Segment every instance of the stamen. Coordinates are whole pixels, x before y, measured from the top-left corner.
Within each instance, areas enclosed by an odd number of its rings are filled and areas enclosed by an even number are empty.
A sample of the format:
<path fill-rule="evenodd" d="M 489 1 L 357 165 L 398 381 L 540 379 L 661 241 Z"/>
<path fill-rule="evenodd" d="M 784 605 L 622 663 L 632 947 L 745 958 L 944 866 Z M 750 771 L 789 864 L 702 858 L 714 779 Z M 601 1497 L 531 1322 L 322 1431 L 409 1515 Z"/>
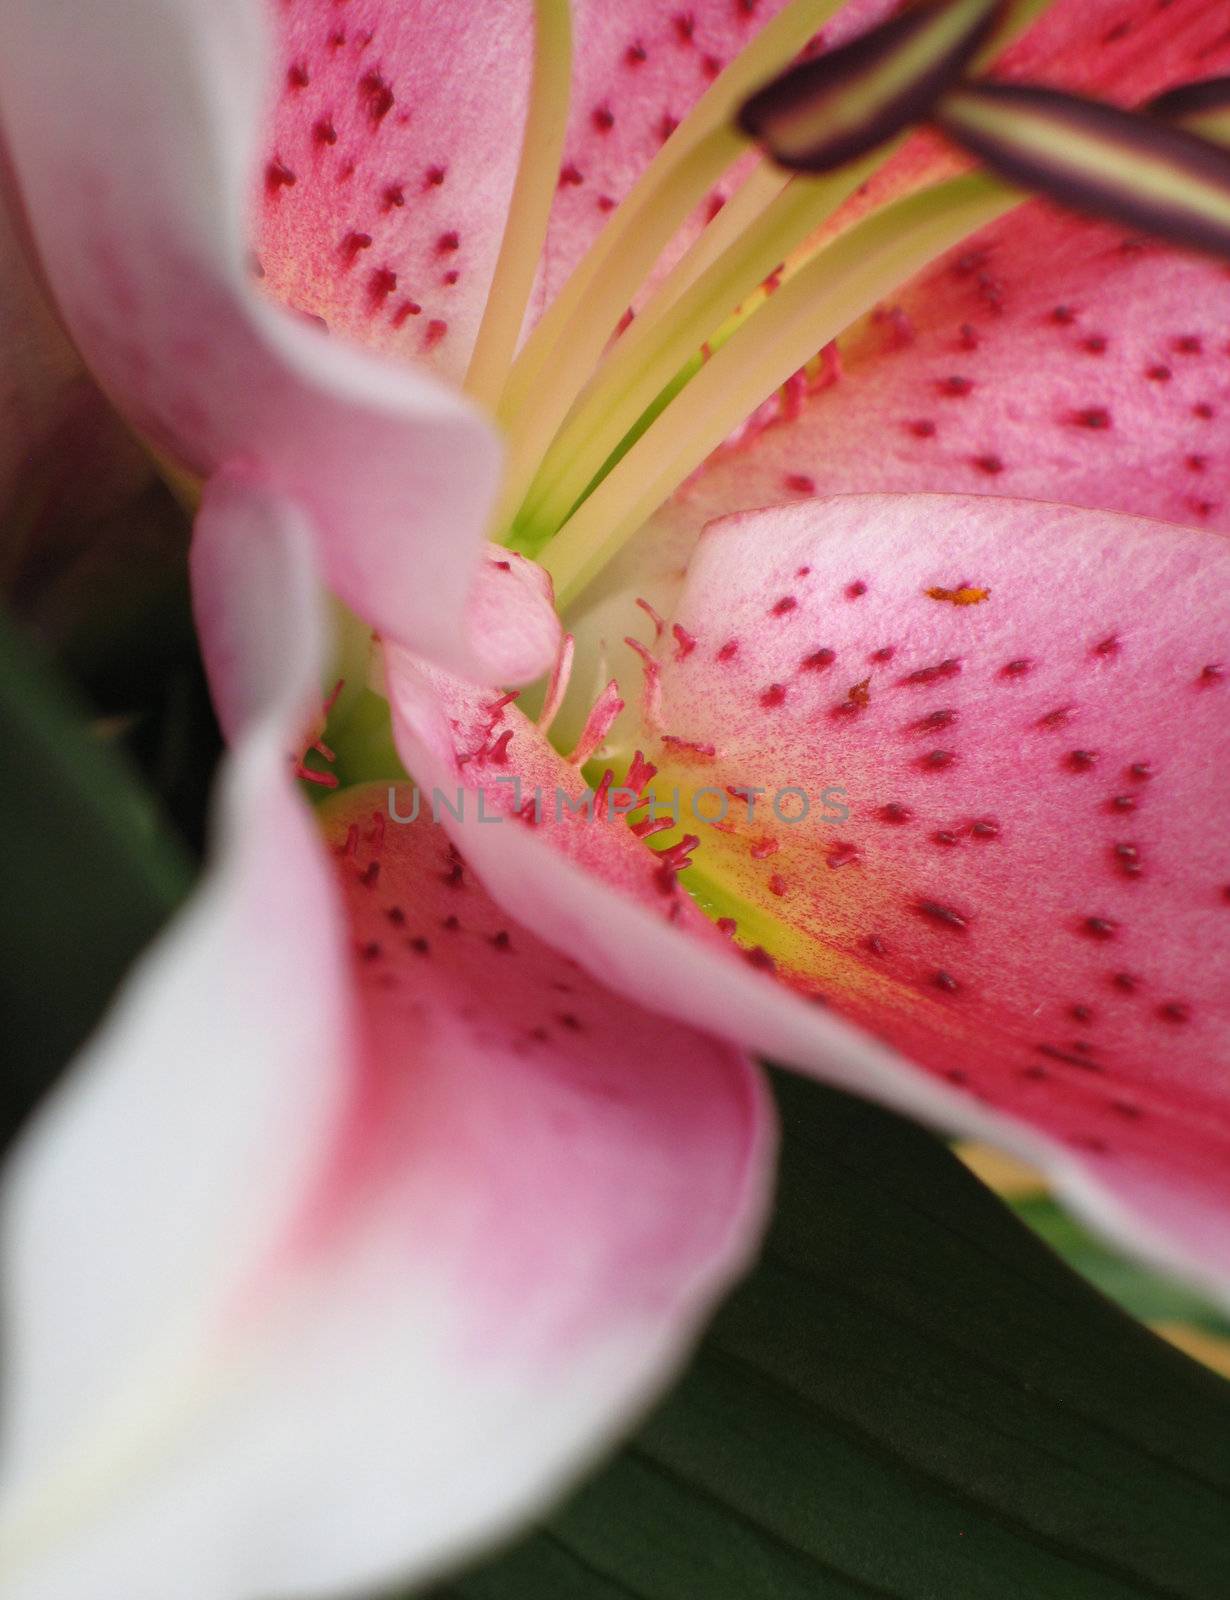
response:
<path fill-rule="evenodd" d="M 795 179 L 767 206 L 760 217 L 674 301 L 669 314 L 637 319 L 619 340 L 550 447 L 517 522 L 517 547 L 531 552 L 563 522 L 594 483 L 628 432 L 669 386 L 671 399 L 687 379 L 700 368 L 688 359 L 708 341 L 712 354 L 715 333 L 726 318 L 838 208 L 886 156 L 878 151 L 824 179 Z"/>
<path fill-rule="evenodd" d="M 1230 144 L 1230 75 L 1183 85 L 1160 96 L 1146 105 L 1145 111 L 1187 131 L 1216 143 Z"/>
<path fill-rule="evenodd" d="M 566 606 L 645 520 L 733 429 L 812 355 L 936 257 L 1025 198 L 994 179 L 975 172 L 903 198 L 864 219 L 819 252 L 750 316 L 693 378 L 686 407 L 670 409 L 644 434 L 544 549 L 540 558 L 553 579 L 558 603 Z"/>
<path fill-rule="evenodd" d="M 538 267 L 556 189 L 567 124 L 571 84 L 571 0 L 535 0 L 535 50 L 530 97 L 519 166 L 495 271 L 466 377 L 465 389 L 477 401 L 495 410 L 506 381 Z"/>
<path fill-rule="evenodd" d="M 495 525 L 506 527 L 521 503 L 543 453 L 619 322 L 665 245 L 746 146 L 732 119 L 739 105 L 759 85 L 787 66 L 838 8 L 841 0 L 791 0 L 713 82 L 647 167 L 539 323 L 515 361 L 498 412 L 511 437 L 505 496 Z"/>
<path fill-rule="evenodd" d="M 1050 89 L 1021 84 L 990 82 L 963 86 L 944 97 L 934 115 L 943 129 L 1008 179 L 1046 192 L 1065 204 L 1174 241 L 1223 256 L 1230 256 L 1230 158 L 1224 148 L 1158 119 Z"/>
<path fill-rule="evenodd" d="M 796 67 L 755 94 L 740 110 L 739 122 L 749 136 L 761 142 L 777 162 L 796 171 L 825 172 L 868 152 L 926 115 L 943 89 L 957 80 L 991 34 L 1001 7 L 999 0 L 944 0 L 937 4 L 917 5 L 837 49 Z"/>

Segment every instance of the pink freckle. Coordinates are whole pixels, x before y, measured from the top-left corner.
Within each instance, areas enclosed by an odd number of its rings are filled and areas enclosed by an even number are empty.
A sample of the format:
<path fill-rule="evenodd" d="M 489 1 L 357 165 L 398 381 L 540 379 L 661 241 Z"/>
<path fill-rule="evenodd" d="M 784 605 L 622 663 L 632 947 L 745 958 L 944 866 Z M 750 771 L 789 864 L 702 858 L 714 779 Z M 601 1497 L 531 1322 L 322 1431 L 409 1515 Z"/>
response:
<path fill-rule="evenodd" d="M 437 187 L 441 186 L 445 179 L 447 169 L 443 166 L 428 166 L 424 175 L 424 188 Z"/>
<path fill-rule="evenodd" d="M 1078 773 L 1090 770 L 1096 763 L 1097 756 L 1095 752 L 1085 749 L 1076 749 L 1065 755 L 1063 764 L 1071 771 Z"/>
<path fill-rule="evenodd" d="M 579 168 L 573 162 L 568 162 L 561 168 L 559 176 L 559 185 L 565 187 L 574 187 L 582 185 L 585 179 Z"/>
<path fill-rule="evenodd" d="M 726 917 L 722 917 L 717 920 L 716 925 L 719 931 L 729 937 L 733 936 L 737 929 L 737 924 L 734 918 Z"/>
<path fill-rule="evenodd" d="M 377 71 L 369 71 L 359 80 L 359 94 L 366 107 L 370 121 L 377 127 L 393 106 L 395 97 L 391 88 L 385 79 Z"/>
<path fill-rule="evenodd" d="M 360 883 L 369 888 L 375 887 L 380 873 L 380 861 L 372 861 L 358 876 Z"/>
<path fill-rule="evenodd" d="M 1153 776 L 1151 762 L 1141 760 L 1131 763 L 1125 771 L 1125 776 L 1134 781 L 1141 782 L 1146 781 Z"/>
<path fill-rule="evenodd" d="M 706 54 L 702 59 L 702 71 L 707 79 L 712 80 L 718 76 L 723 65 L 719 58 L 711 54 Z"/>
<path fill-rule="evenodd" d="M 727 662 L 733 659 L 738 651 L 738 641 L 732 639 L 723 644 L 717 653 L 716 658 L 718 661 Z"/>
<path fill-rule="evenodd" d="M 402 207 L 405 203 L 404 187 L 400 184 L 390 184 L 384 189 L 382 195 L 382 204 L 385 210 Z"/>
<path fill-rule="evenodd" d="M 995 454 L 983 454 L 973 458 L 973 464 L 976 469 L 987 475 L 997 475 L 1004 470 L 1004 464 L 1001 458 Z"/>
<path fill-rule="evenodd" d="M 392 325 L 396 328 L 400 328 L 410 317 L 420 315 L 422 307 L 414 300 L 405 300 L 399 306 L 392 319 Z"/>
<path fill-rule="evenodd" d="M 886 945 L 878 935 L 866 935 L 861 942 L 862 947 L 872 955 L 883 956 L 886 952 Z"/>
<path fill-rule="evenodd" d="M 798 604 L 797 599 L 793 596 L 788 595 L 780 598 L 771 609 L 771 616 L 782 616 L 795 610 Z"/>
<path fill-rule="evenodd" d="M 1115 813 L 1133 812 L 1137 806 L 1136 797 L 1128 794 L 1121 794 L 1112 797 L 1108 803 L 1108 809 Z"/>
<path fill-rule="evenodd" d="M 423 341 L 423 350 L 430 350 L 436 347 L 447 333 L 448 325 L 446 321 L 438 319 L 432 319 L 427 324 L 424 330 Z"/>
<path fill-rule="evenodd" d="M 839 843 L 830 848 L 825 858 L 827 867 L 832 870 L 836 870 L 844 866 L 857 863 L 859 856 L 859 851 L 854 845 L 847 843 Z"/>
<path fill-rule="evenodd" d="M 916 670 L 898 680 L 898 686 L 907 686 L 928 685 L 936 681 L 953 677 L 959 675 L 962 670 L 962 662 L 960 658 L 947 658 L 937 664 Z"/>
<path fill-rule="evenodd" d="M 1057 325 L 1069 325 L 1075 321 L 1076 313 L 1070 306 L 1061 305 L 1054 308 L 1050 314 L 1050 320 Z"/>
<path fill-rule="evenodd" d="M 1128 993 L 1135 993 L 1141 984 L 1139 978 L 1129 972 L 1118 972 L 1111 975 L 1111 982 L 1113 987 L 1121 992 Z"/>
<path fill-rule="evenodd" d="M 459 234 L 453 229 L 440 234 L 436 242 L 436 250 L 438 254 L 445 254 L 453 252 L 459 248 L 460 242 Z"/>
<path fill-rule="evenodd" d="M 609 132 L 615 121 L 614 115 L 609 105 L 603 104 L 593 109 L 591 113 L 591 122 L 596 131 L 603 133 Z"/>
<path fill-rule="evenodd" d="M 347 161 L 338 169 L 336 180 L 339 183 L 347 182 L 352 178 L 356 169 L 354 161 Z"/>
<path fill-rule="evenodd" d="M 511 941 L 509 933 L 505 930 L 501 930 L 495 934 L 491 936 L 488 942 L 498 951 L 506 952 L 511 950 Z"/>
<path fill-rule="evenodd" d="M 973 387 L 972 379 L 959 375 L 951 375 L 938 381 L 935 386 L 938 394 L 947 397 L 961 397 L 969 394 Z"/>
<path fill-rule="evenodd" d="M 1017 658 L 1006 663 L 1000 670 L 999 677 L 1009 679 L 1013 679 L 1025 676 L 1031 671 L 1034 665 L 1033 661 L 1028 658 Z"/>
<path fill-rule="evenodd" d="M 895 654 L 895 646 L 890 645 L 876 649 L 869 655 L 868 660 L 876 664 L 884 664 L 892 660 Z"/>
<path fill-rule="evenodd" d="M 1035 726 L 1042 730 L 1049 730 L 1065 726 L 1071 719 L 1071 707 L 1060 707 L 1049 712 L 1037 719 Z"/>
<path fill-rule="evenodd" d="M 907 429 L 915 438 L 933 438 L 936 433 L 936 424 L 930 419 L 923 418 L 910 421 L 905 425 Z"/>
<path fill-rule="evenodd" d="M 338 136 L 331 118 L 326 117 L 316 121 L 312 131 L 314 141 L 318 144 L 332 146 L 337 143 Z"/>
<path fill-rule="evenodd" d="M 766 708 L 773 708 L 781 706 L 787 698 L 787 689 L 782 683 L 774 683 L 764 690 L 759 697 L 760 705 Z"/>
<path fill-rule="evenodd" d="M 1111 417 L 1109 411 L 1103 407 L 1089 407 L 1078 410 L 1072 414 L 1070 420 L 1075 425 L 1093 430 L 1105 430 L 1111 427 Z"/>
<path fill-rule="evenodd" d="M 1216 508 L 1216 503 L 1207 499 L 1193 497 L 1186 502 L 1189 509 L 1199 517 L 1208 517 Z"/>
<path fill-rule="evenodd" d="M 340 252 L 347 265 L 352 264 L 360 252 L 371 247 L 372 241 L 370 234 L 352 231 L 343 238 L 340 247 Z"/>
<path fill-rule="evenodd" d="M 881 806 L 875 815 L 883 822 L 894 825 L 902 825 L 910 822 L 913 818 L 913 812 L 902 803 L 894 801 Z"/>
<path fill-rule="evenodd" d="M 1202 352 L 1203 346 L 1202 340 L 1199 336 L 1191 335 L 1185 335 L 1173 340 L 1172 347 L 1176 352 L 1184 354 L 1198 354 Z"/>
<path fill-rule="evenodd" d="M 1091 653 L 1097 657 L 1106 658 L 1117 656 L 1122 651 L 1122 645 L 1118 635 L 1110 635 L 1098 642 L 1092 649 Z"/>
<path fill-rule="evenodd" d="M 965 323 L 960 326 L 958 345 L 961 350 L 968 352 L 976 350 L 979 346 L 980 342 L 979 336 L 974 326 L 969 323 Z"/>
<path fill-rule="evenodd" d="M 844 591 L 847 598 L 852 600 L 860 597 L 866 594 L 868 586 L 863 580 L 856 580 L 848 585 Z"/>
<path fill-rule="evenodd" d="M 335 50 L 341 49 L 345 45 L 346 39 L 346 34 L 344 30 L 338 29 L 330 33 L 327 40 L 329 47 Z"/>
<path fill-rule="evenodd" d="M 1088 1005 L 1077 1003 L 1068 1008 L 1068 1017 L 1077 1023 L 1086 1024 L 1093 1020 L 1093 1011 Z"/>
<path fill-rule="evenodd" d="M 779 852 L 780 845 L 778 840 L 771 838 L 765 838 L 751 844 L 749 852 L 753 859 L 765 859 Z M 740 793 L 746 794 L 747 790 Z"/>
<path fill-rule="evenodd" d="M 920 732 L 933 731 L 953 724 L 957 718 L 957 712 L 951 708 L 939 708 L 929 713 L 909 726 L 909 731 L 916 731 Z"/>
<path fill-rule="evenodd" d="M 909 907 L 916 915 L 954 932 L 965 932 L 969 924 L 968 916 L 952 907 L 929 899 L 920 899 L 911 903 Z"/>
<path fill-rule="evenodd" d="M 635 67 L 645 62 L 647 58 L 647 53 L 642 43 L 638 39 L 626 49 L 624 59 L 626 64 L 631 67 Z"/>
<path fill-rule="evenodd" d="M 787 888 L 786 880 L 779 874 L 775 873 L 770 878 L 768 887 L 771 893 L 778 897 L 782 897 L 786 894 Z"/>
<path fill-rule="evenodd" d="M 1196 417 L 1203 420 L 1210 420 L 1215 414 L 1215 408 L 1210 404 L 1206 402 L 1198 402 L 1192 406 L 1192 414 Z"/>
<path fill-rule="evenodd" d="M 783 479 L 784 487 L 789 491 L 804 494 L 813 494 L 815 490 L 815 481 L 811 476 L 799 473 L 789 473 Z"/>
<path fill-rule="evenodd" d="M 692 42 L 695 29 L 695 19 L 692 13 L 678 13 L 672 18 L 676 34 L 681 43 L 687 44 Z"/>
<path fill-rule="evenodd" d="M 382 267 L 373 271 L 369 280 L 368 291 L 369 301 L 373 309 L 381 305 L 397 286 L 397 275 L 387 267 Z"/>
<path fill-rule="evenodd" d="M 1225 669 L 1222 663 L 1209 663 L 1203 667 L 1196 681 L 1201 687 L 1210 687 L 1223 681 L 1225 674 Z"/>
<path fill-rule="evenodd" d="M 949 830 L 937 830 L 931 836 L 932 842 L 946 848 L 956 846 L 959 841 L 957 835 Z"/>
<path fill-rule="evenodd" d="M 450 287 L 454 286 L 459 281 L 460 273 L 455 269 L 451 269 L 442 275 L 441 282 L 443 286 Z"/>
<path fill-rule="evenodd" d="M 745 958 L 752 967 L 769 972 L 775 971 L 776 963 L 771 955 L 759 945 L 751 948 L 744 952 Z"/>
<path fill-rule="evenodd" d="M 1190 472 L 1203 473 L 1208 467 L 1208 458 L 1200 454 L 1189 454 L 1185 459 L 1185 466 Z"/>
<path fill-rule="evenodd" d="M 410 938 L 406 942 L 408 947 L 419 955 L 424 956 L 428 955 L 430 950 L 429 942 L 425 937 L 419 936 Z"/>
<path fill-rule="evenodd" d="M 296 175 L 285 163 L 278 159 L 273 159 L 266 168 L 266 190 L 271 194 L 277 193 L 281 188 L 293 186 L 296 182 Z"/>
<path fill-rule="evenodd" d="M 995 820 L 988 818 L 976 819 L 971 825 L 970 832 L 972 837 L 980 841 L 986 841 L 998 838 L 1000 834 L 1000 826 Z"/>
<path fill-rule="evenodd" d="M 1090 916 L 1083 919 L 1078 930 L 1083 933 L 1086 937 L 1100 941 L 1106 941 L 1114 938 L 1118 930 L 1118 924 L 1112 919 L 1099 916 Z"/>
<path fill-rule="evenodd" d="M 959 993 L 960 987 L 958 980 L 945 970 L 938 970 L 933 974 L 932 984 L 938 989 L 946 993 Z"/>
<path fill-rule="evenodd" d="M 1111 852 L 1113 862 L 1123 876 L 1130 878 L 1140 877 L 1142 870 L 1139 848 L 1131 843 L 1122 842 L 1112 845 Z"/>
<path fill-rule="evenodd" d="M 1156 363 L 1146 369 L 1145 377 L 1155 382 L 1167 382 L 1171 380 L 1172 374 L 1171 369 L 1166 364 Z"/>
<path fill-rule="evenodd" d="M 796 569 L 795 576 L 798 579 L 802 579 L 810 575 L 811 569 L 809 565 L 803 565 Z"/>
<path fill-rule="evenodd" d="M 605 213 L 609 213 L 615 209 L 616 201 L 610 196 L 605 194 L 601 194 L 596 197 L 596 204 L 598 209 Z"/>
<path fill-rule="evenodd" d="M 664 144 L 672 135 L 678 126 L 678 119 L 668 113 L 664 113 L 658 124 L 658 136 Z"/>
<path fill-rule="evenodd" d="M 956 764 L 958 758 L 955 752 L 948 750 L 936 749 L 927 753 L 919 759 L 917 764 L 923 771 L 937 771 L 946 769 Z"/>
<path fill-rule="evenodd" d="M 672 633 L 676 641 L 675 661 L 682 661 L 692 654 L 696 647 L 697 642 L 694 636 L 679 623 L 675 623 L 672 627 Z"/>
<path fill-rule="evenodd" d="M 1182 1002 L 1167 1002 L 1157 1007 L 1157 1014 L 1160 1020 L 1175 1024 L 1186 1023 L 1190 1018 L 1190 1007 Z"/>
<path fill-rule="evenodd" d="M 1094 335 L 1082 341 L 1082 349 L 1089 354 L 1098 355 L 1105 353 L 1107 346 L 1107 339 L 1100 335 Z"/>
<path fill-rule="evenodd" d="M 836 659 L 835 651 L 828 648 L 821 648 L 804 658 L 800 666 L 807 670 L 822 670 L 830 666 Z"/>
<path fill-rule="evenodd" d="M 287 82 L 290 89 L 299 90 L 309 85 L 310 79 L 307 67 L 302 63 L 294 63 L 289 67 L 287 75 Z"/>

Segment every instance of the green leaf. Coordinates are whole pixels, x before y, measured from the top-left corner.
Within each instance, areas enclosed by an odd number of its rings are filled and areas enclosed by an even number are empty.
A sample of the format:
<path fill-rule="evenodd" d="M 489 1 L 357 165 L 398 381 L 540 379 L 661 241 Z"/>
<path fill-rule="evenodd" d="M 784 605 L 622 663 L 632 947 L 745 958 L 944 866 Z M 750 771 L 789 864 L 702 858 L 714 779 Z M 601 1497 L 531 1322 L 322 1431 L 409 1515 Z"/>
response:
<path fill-rule="evenodd" d="M 933 1137 L 876 1108 L 815 1085 L 778 1079 L 785 1131 L 779 1206 L 761 1264 L 722 1311 L 683 1383 L 614 1461 L 532 1536 L 491 1564 L 452 1580 L 433 1600 L 1032 1600 L 1225 1600 L 1230 1588 L 1230 1385 L 1163 1344 L 1077 1277 Z"/>
<path fill-rule="evenodd" d="M 0 1080 L 0 1136 L 8 1134 L 91 1030 L 131 960 L 155 934 L 186 891 L 192 875 L 189 863 L 118 756 L 90 731 L 83 714 L 30 645 L 5 618 L 0 618 L 0 741 L 6 776 L 0 787 L 0 837 L 4 842 L 4 866 L 0 876 L 0 1015 L 4 1016 L 6 1072 Z"/>

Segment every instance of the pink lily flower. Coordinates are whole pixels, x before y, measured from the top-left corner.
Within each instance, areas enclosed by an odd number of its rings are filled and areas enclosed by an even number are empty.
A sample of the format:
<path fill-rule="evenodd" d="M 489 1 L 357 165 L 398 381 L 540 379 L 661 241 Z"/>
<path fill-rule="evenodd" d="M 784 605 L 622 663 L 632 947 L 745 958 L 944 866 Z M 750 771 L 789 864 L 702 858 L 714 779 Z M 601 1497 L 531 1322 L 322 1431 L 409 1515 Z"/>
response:
<path fill-rule="evenodd" d="M 970 177 L 931 134 L 803 182 L 750 154 L 735 113 L 824 27 L 829 50 L 893 8 L 771 3 L 456 6 L 243 0 L 11 0 L 0 20 L 0 118 L 19 196 L 59 312 L 90 369 L 164 463 L 204 486 L 191 559 L 202 648 L 227 736 L 213 867 L 195 903 L 138 966 L 103 1027 L 21 1144 L 5 1177 L 7 1447 L 0 1472 L 0 1571 L 13 1598 L 310 1595 L 434 1572 L 516 1525 L 575 1475 L 661 1388 L 756 1243 L 770 1179 L 773 1127 L 754 1051 L 950 1128 L 994 1138 L 1044 1165 L 1072 1204 L 1124 1245 L 1222 1290 L 1229 1278 L 1230 1114 L 1225 1085 L 1230 859 L 1221 820 L 1230 732 L 1223 591 L 1230 576 L 1225 267 Z M 1133 104 L 1230 66 L 1230 38 L 1215 0 L 1068 0 L 996 54 L 998 73 Z M 389 798 L 397 760 L 369 727 L 386 702 L 401 762 L 456 803 L 408 822 Z M 287 761 L 328 738 L 347 780 L 313 815 Z M 652 810 L 678 791 L 685 819 L 664 850 Z M 535 720 L 503 690 L 551 674 Z M 322 588 L 352 614 L 335 630 Z"/>

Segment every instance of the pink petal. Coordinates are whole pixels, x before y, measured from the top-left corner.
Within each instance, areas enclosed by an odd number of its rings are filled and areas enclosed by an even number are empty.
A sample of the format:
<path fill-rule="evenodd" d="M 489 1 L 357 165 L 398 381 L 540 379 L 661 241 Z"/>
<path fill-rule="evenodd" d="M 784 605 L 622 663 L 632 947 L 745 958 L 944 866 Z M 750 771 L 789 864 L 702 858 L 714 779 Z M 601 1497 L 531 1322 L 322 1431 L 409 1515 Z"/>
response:
<path fill-rule="evenodd" d="M 5 125 L 21 190 L 62 313 L 93 370 L 154 446 L 202 476 L 236 457 L 253 462 L 305 507 L 318 531 L 329 584 L 375 626 L 479 677 L 502 678 L 505 664 L 460 626 L 498 473 L 497 445 L 487 425 L 427 375 L 401 370 L 339 344 L 271 304 L 249 272 L 244 223 L 265 75 L 263 9 L 244 0 L 209 6 L 102 1 L 82 11 L 23 2 L 6 10 L 0 34 Z"/>
<path fill-rule="evenodd" d="M 385 814 L 386 790 L 349 791 L 328 809 L 328 853 L 289 787 L 286 753 L 313 698 L 320 630 L 307 534 L 298 512 L 255 482 L 233 478 L 209 486 L 193 549 L 196 602 L 214 687 L 236 740 L 224 791 L 227 820 L 210 882 L 184 920 L 138 972 L 103 1034 L 25 1143 L 10 1174 L 3 1222 L 9 1262 L 9 1472 L 0 1489 L 0 1546 L 12 1599 L 248 1600 L 264 1593 L 331 1594 L 425 1573 L 511 1528 L 577 1473 L 672 1374 L 713 1300 L 742 1267 L 759 1230 L 772 1121 L 756 1070 L 734 1049 L 628 1005 L 496 910 L 429 821 L 406 827 Z"/>
<path fill-rule="evenodd" d="M 662 657 L 661 720 L 670 735 L 716 752 L 709 760 L 651 746 L 666 784 L 765 789 L 753 820 L 732 800 L 724 830 L 702 828 L 696 860 L 704 885 L 720 885 L 747 937 L 766 943 L 782 971 L 971 1096 L 1086 1160 L 1092 1182 L 1139 1212 L 1134 1225 L 1148 1241 L 1167 1231 L 1181 1256 L 1228 1267 L 1224 1210 L 1230 1202 L 1230 1109 L 1220 1071 L 1230 1037 L 1230 859 L 1224 827 L 1230 748 L 1230 650 L 1222 598 L 1230 581 L 1230 545 L 1197 532 L 1112 515 L 988 498 L 858 497 L 747 514 L 712 526 L 699 543 L 675 617 L 694 647 Z M 804 789 L 812 810 L 805 821 L 783 821 L 802 808 L 789 786 Z"/>
<path fill-rule="evenodd" d="M 718 1015 L 732 1038 L 948 1128 L 978 1129 L 1046 1166 L 1070 1202 L 1127 1248 L 1184 1270 L 1224 1295 L 1230 1270 L 1225 1231 L 1230 1123 L 1213 1064 L 1226 1050 L 1225 954 L 1230 858 L 1210 818 L 1224 810 L 1226 641 L 1219 605 L 1228 548 L 1198 533 L 1124 518 L 995 501 L 865 498 L 763 513 L 722 523 L 703 539 L 674 622 L 690 645 L 659 654 L 663 741 L 647 745 L 664 803 L 678 782 L 687 825 L 698 835 L 696 892 L 742 895 L 741 940 L 766 943 L 783 977 L 831 1006 L 818 1009 L 737 958 L 635 855 L 625 821 L 543 817 L 537 826 L 491 828 L 475 813 L 509 814 L 535 786 L 572 794 L 570 769 L 514 709 L 394 659 L 390 672 L 402 756 L 424 783 L 470 787 L 470 807 L 444 821 L 495 896 L 614 987 L 693 1022 Z M 747 803 L 732 800 L 726 832 L 696 823 L 686 809 L 696 787 L 803 785 L 815 810 L 809 827 L 777 823 L 763 798 L 754 829 L 739 824 Z M 847 789 L 848 822 L 819 822 L 827 786 Z M 883 1047 L 843 1025 L 838 1010 L 887 1041 Z M 925 589 L 991 592 L 933 599 Z"/>
<path fill-rule="evenodd" d="M 726 488 L 708 486 L 708 502 L 723 498 L 730 509 L 810 493 L 928 490 L 1050 499 L 1230 530 L 1230 462 L 1224 447 L 1230 406 L 1230 370 L 1223 324 L 1230 307 L 1230 281 L 1221 265 L 1131 239 L 1106 226 L 1059 215 L 1037 202 L 985 231 L 930 271 L 843 341 L 839 379 L 811 396 L 795 417 L 771 423 L 726 469 Z"/>

